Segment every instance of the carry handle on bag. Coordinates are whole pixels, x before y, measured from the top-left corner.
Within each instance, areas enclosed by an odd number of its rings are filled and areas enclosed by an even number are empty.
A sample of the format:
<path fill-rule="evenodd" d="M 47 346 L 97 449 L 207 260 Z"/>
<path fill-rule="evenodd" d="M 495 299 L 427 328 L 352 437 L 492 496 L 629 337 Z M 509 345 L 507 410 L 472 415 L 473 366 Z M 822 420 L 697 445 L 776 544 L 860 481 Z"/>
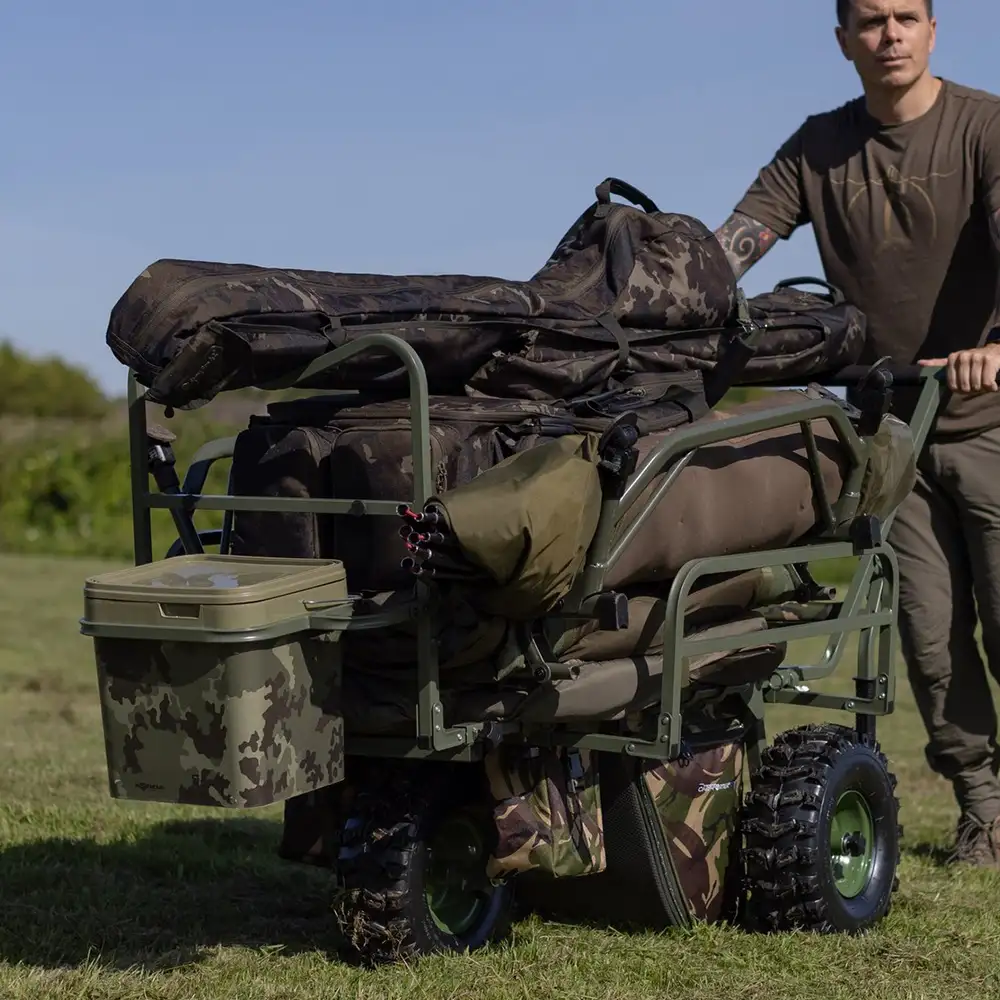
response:
<path fill-rule="evenodd" d="M 844 304 L 846 300 L 841 290 L 824 279 L 806 276 L 783 279 L 775 285 L 773 291 L 778 292 L 784 289 L 804 285 L 812 284 L 826 289 L 828 293 L 827 297 L 833 306 Z"/>
<path fill-rule="evenodd" d="M 656 203 L 641 191 L 629 183 L 614 177 L 608 177 L 595 188 L 596 201 L 602 205 L 610 204 L 611 195 L 616 194 L 628 200 L 633 204 L 640 207 L 649 214 L 656 213 L 660 211 Z"/>
<path fill-rule="evenodd" d="M 596 219 L 603 219 L 612 207 L 611 196 L 615 194 L 621 196 L 642 209 L 648 214 L 661 212 L 655 202 L 636 187 L 616 177 L 608 177 L 595 187 L 596 203 L 591 205 L 574 223 L 559 241 L 542 270 L 558 262 L 570 253 L 586 228 Z"/>

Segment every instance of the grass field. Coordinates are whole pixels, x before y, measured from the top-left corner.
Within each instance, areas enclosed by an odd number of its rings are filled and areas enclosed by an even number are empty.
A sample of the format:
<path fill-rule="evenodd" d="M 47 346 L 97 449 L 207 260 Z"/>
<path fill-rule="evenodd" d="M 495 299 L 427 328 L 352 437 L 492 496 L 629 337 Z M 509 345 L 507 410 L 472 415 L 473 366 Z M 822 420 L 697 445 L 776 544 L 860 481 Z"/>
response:
<path fill-rule="evenodd" d="M 575 998 L 700 998 L 798 1000 L 1000 997 L 1000 875 L 945 867 L 942 861 L 956 813 L 948 788 L 925 769 L 920 725 L 904 680 L 896 713 L 880 732 L 899 778 L 906 843 L 897 903 L 886 923 L 868 938 L 752 937 L 730 929 L 699 929 L 687 934 L 633 935 L 526 920 L 516 926 L 511 943 L 487 954 L 426 960 L 413 967 L 363 971 L 343 962 L 328 911 L 330 887 L 323 873 L 282 863 L 275 857 L 280 813 L 274 810 L 245 816 L 113 802 L 107 795 L 101 727 L 89 641 L 77 635 L 83 577 L 101 567 L 98 563 L 0 557 L 0 734 L 4 756 L 0 786 L 0 998 L 78 998 L 299 998 Z M 771 730 L 808 719 L 782 709 L 773 711 Z M 839 686 L 851 673 L 845 662 Z"/>

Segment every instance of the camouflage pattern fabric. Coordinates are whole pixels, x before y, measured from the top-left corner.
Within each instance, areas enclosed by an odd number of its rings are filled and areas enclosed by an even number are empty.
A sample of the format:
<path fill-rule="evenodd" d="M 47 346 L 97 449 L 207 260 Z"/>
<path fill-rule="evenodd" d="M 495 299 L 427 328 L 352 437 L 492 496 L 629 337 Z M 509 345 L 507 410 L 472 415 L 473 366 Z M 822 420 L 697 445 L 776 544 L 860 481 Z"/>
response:
<path fill-rule="evenodd" d="M 117 359 L 135 370 L 154 402 L 181 407 L 205 403 L 221 390 L 264 384 L 289 376 L 323 354 L 369 331 L 393 332 L 408 342 L 424 362 L 433 393 L 453 394 L 497 350 L 516 350 L 531 330 L 590 328 L 619 346 L 623 366 L 629 354 L 621 328 L 685 329 L 723 326 L 732 314 L 736 298 L 735 278 L 719 242 L 705 224 L 691 216 L 660 211 L 645 198 L 647 211 L 610 201 L 610 193 L 624 188 L 618 183 L 598 186 L 597 199 L 560 241 L 544 266 L 527 282 L 488 276 L 350 274 L 197 261 L 161 260 L 150 265 L 132 283 L 112 310 L 105 339 Z M 374 380 L 405 394 L 406 379 L 397 357 L 384 349 L 361 355 L 308 383 L 323 388 L 366 386 Z"/>
<path fill-rule="evenodd" d="M 699 330 L 627 330 L 628 359 L 621 365 L 618 345 L 604 330 L 539 328 L 530 332 L 522 349 L 506 353 L 500 350 L 468 380 L 469 390 L 487 395 L 533 398 L 570 398 L 594 390 L 622 368 L 638 375 L 693 369 L 710 372 L 735 338 L 736 329 L 729 327 Z M 753 340 L 755 352 L 736 380 L 736 384 L 759 384 L 796 378 L 808 379 L 839 370 L 858 361 L 865 343 L 866 321 L 863 312 L 847 304 L 831 305 L 820 297 L 790 288 L 749 298 L 748 303 L 751 319 L 760 326 Z"/>
<path fill-rule="evenodd" d="M 493 815 L 497 837 L 496 846 L 488 860 L 487 874 L 490 879 L 502 879 L 526 871 L 539 871 L 558 878 L 580 877 L 605 871 L 606 859 L 597 753 L 571 748 L 527 748 L 503 744 L 485 757 L 485 768 L 494 805 Z"/>
<path fill-rule="evenodd" d="M 646 765 L 643 784 L 651 800 L 676 871 L 680 888 L 693 919 L 711 923 L 719 919 L 726 904 L 727 880 L 738 849 L 738 827 L 742 796 L 743 747 L 736 742 L 697 752 L 689 762 L 657 762 Z"/>
<path fill-rule="evenodd" d="M 836 289 L 831 295 L 816 294 L 781 283 L 773 291 L 759 294 L 748 299 L 750 317 L 762 330 L 755 339 L 756 356 L 750 359 L 739 380 L 741 384 L 759 384 L 792 378 L 813 378 L 857 363 L 863 353 L 867 332 L 867 318 L 861 310 L 844 300 Z"/>
<path fill-rule="evenodd" d="M 336 643 L 307 641 L 248 647 L 193 643 L 94 639 L 112 797 L 206 806 L 241 808 L 267 805 L 339 782 L 344 778 L 343 721 L 340 711 L 341 669 Z"/>
<path fill-rule="evenodd" d="M 236 495 L 332 497 L 410 502 L 413 498 L 412 440 L 409 402 L 392 400 L 348 406 L 316 398 L 276 404 L 238 435 L 232 465 L 232 492 Z M 441 493 L 464 485 L 511 456 L 569 433 L 601 433 L 624 408 L 636 411 L 642 428 L 662 430 L 689 423 L 706 409 L 700 376 L 680 375 L 645 385 L 641 396 L 625 390 L 601 401 L 589 401 L 577 410 L 536 401 L 434 396 L 430 399 L 431 461 L 434 491 Z M 351 589 L 379 592 L 412 586 L 412 579 L 399 565 L 407 553 L 398 524 L 389 518 L 240 511 L 234 514 L 232 548 L 233 554 L 337 558 L 344 562 Z"/>

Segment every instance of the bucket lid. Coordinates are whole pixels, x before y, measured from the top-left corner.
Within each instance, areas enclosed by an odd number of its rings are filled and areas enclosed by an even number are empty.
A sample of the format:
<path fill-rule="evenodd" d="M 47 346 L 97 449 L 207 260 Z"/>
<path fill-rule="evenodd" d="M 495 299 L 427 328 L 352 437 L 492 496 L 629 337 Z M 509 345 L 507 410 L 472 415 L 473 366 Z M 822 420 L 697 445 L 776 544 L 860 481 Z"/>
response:
<path fill-rule="evenodd" d="M 157 602 L 183 602 L 209 604 L 240 604 L 261 601 L 344 581 L 346 572 L 340 560 L 288 559 L 265 557 L 196 554 L 179 556 L 111 572 L 88 578 L 85 585 L 86 597 L 93 599 Z"/>

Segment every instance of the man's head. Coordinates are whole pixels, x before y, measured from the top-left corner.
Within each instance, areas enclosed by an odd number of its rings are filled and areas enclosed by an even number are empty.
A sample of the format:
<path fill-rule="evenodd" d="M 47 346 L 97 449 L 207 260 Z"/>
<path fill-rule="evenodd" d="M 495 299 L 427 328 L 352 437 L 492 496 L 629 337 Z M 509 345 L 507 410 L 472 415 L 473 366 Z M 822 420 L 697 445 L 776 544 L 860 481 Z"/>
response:
<path fill-rule="evenodd" d="M 837 39 L 846 58 L 853 63 L 866 88 L 885 90 L 905 90 L 927 73 L 936 35 L 936 22 L 933 16 L 933 0 L 837 0 Z"/>

